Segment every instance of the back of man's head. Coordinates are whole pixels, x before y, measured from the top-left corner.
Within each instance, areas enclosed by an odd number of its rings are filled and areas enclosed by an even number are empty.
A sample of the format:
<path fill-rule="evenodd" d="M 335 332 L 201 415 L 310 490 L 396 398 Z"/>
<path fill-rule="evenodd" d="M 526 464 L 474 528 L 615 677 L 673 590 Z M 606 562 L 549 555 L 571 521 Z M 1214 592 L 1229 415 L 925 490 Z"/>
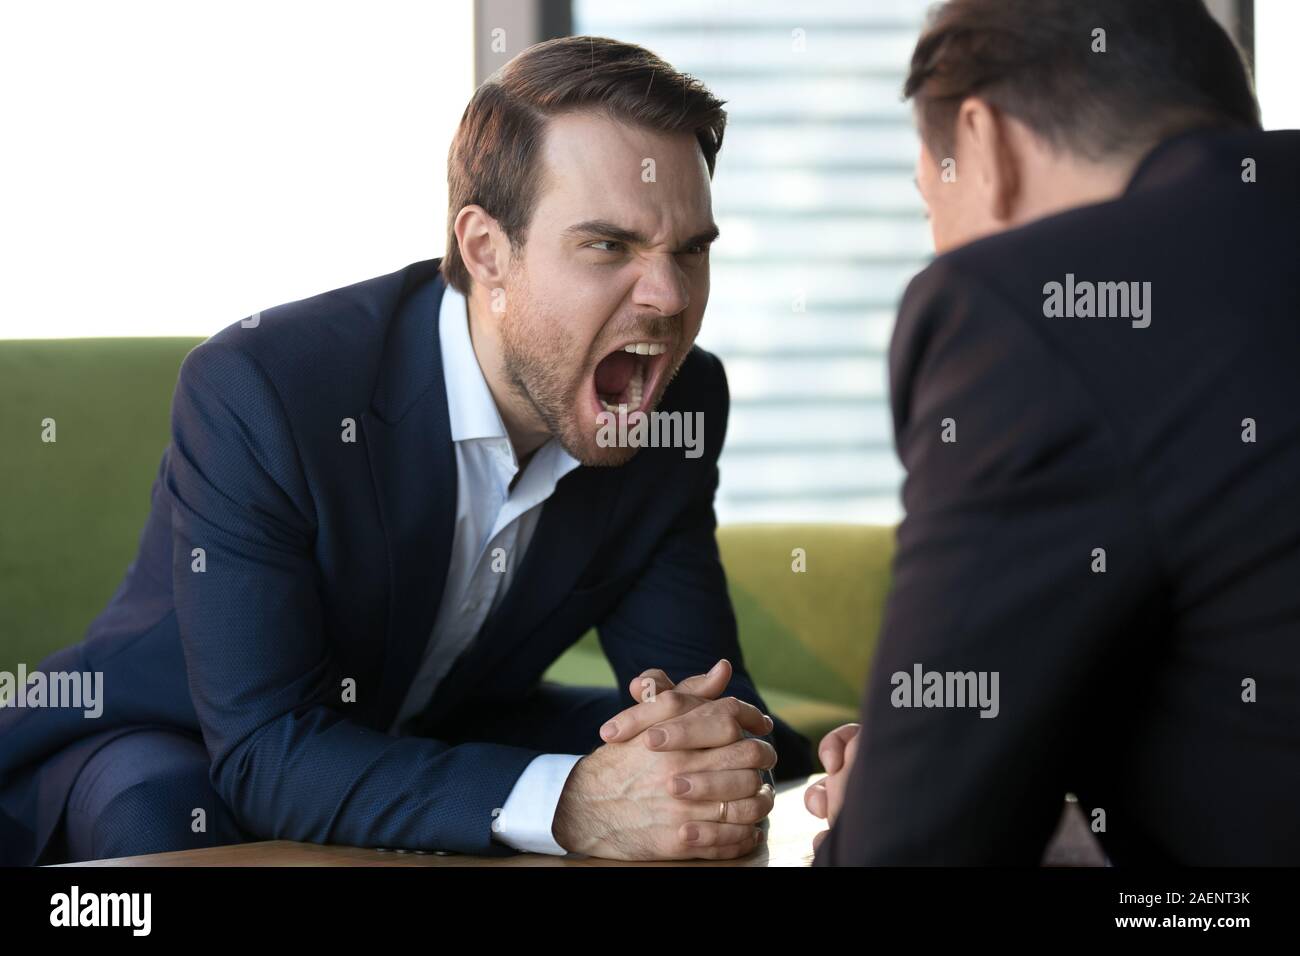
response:
<path fill-rule="evenodd" d="M 952 0 L 935 9 L 915 49 L 903 94 L 914 99 L 922 136 L 932 156 L 952 156 L 955 120 L 960 103 L 973 94 L 1023 123 L 1050 146 L 1094 162 L 1140 156 L 1161 140 L 1188 129 L 1211 126 L 1260 128 L 1259 111 L 1242 53 L 1200 0 Z"/>

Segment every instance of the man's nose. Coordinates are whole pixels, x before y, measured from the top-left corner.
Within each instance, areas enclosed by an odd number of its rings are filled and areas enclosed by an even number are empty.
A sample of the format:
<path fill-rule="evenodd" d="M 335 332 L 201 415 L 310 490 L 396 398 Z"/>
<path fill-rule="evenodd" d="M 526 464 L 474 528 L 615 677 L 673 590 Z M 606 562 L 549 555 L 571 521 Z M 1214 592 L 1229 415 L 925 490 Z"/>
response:
<path fill-rule="evenodd" d="M 656 255 L 648 260 L 634 290 L 635 304 L 642 308 L 651 309 L 665 316 L 674 316 L 685 310 L 689 303 L 689 290 L 685 275 L 671 255 Z"/>

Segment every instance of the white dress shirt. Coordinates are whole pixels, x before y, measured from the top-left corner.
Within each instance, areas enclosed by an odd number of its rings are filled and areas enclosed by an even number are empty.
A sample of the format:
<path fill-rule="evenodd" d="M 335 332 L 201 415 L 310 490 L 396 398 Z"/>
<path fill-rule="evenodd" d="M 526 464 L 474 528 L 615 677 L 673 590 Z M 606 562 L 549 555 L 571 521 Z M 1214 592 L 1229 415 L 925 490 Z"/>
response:
<path fill-rule="evenodd" d="M 561 478 L 580 464 L 553 438 L 536 450 L 514 489 L 510 485 L 519 469 L 513 446 L 473 350 L 465 297 L 448 285 L 441 301 L 438 325 L 450 423 L 457 468 L 456 522 L 447 576 L 434 627 L 418 669 L 389 733 L 400 734 L 409 730 L 408 722 L 424 711 L 451 666 L 477 636 L 491 611 L 499 605 L 528 547 L 544 504 Z M 527 765 L 492 824 L 494 839 L 523 851 L 563 855 L 567 852 L 554 839 L 551 832 L 557 802 L 578 755 L 542 754 Z"/>

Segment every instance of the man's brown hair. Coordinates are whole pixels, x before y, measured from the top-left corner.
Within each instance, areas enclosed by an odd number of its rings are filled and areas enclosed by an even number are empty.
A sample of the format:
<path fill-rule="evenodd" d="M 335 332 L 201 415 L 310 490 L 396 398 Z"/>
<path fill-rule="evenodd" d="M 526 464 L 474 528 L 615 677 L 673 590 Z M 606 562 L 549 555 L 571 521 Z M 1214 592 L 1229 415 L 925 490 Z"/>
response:
<path fill-rule="evenodd" d="M 923 140 L 936 157 L 952 156 L 958 107 L 967 96 L 977 95 L 1030 128 L 1053 147 L 1095 160 L 1146 150 L 1170 135 L 1199 126 L 1260 127 L 1259 110 L 1241 51 L 1199 0 L 952 0 L 935 9 L 916 46 L 903 97 L 914 97 Z M 1105 52 L 1094 52 L 1098 29 L 1104 30 Z"/>
<path fill-rule="evenodd" d="M 699 80 L 679 72 L 650 51 L 635 45 L 600 37 L 578 36 L 549 40 L 526 49 L 480 86 L 469 102 L 449 150 L 448 173 L 449 198 L 446 253 L 440 266 L 448 284 L 467 295 L 471 280 L 459 250 L 454 231 L 455 219 L 463 207 L 476 203 L 497 220 L 515 248 L 523 244 L 542 180 L 540 152 L 546 119 L 565 113 L 586 110 L 602 112 L 616 120 L 667 133 L 688 132 L 695 135 L 712 177 L 727 120 L 723 105 Z"/>

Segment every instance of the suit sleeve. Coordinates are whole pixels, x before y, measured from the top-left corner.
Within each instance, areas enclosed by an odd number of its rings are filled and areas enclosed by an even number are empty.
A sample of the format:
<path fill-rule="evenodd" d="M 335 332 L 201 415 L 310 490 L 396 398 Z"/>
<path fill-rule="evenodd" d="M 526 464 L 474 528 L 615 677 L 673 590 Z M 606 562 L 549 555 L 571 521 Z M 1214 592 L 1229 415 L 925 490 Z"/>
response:
<path fill-rule="evenodd" d="M 393 737 L 346 717 L 340 675 L 325 631 L 313 557 L 316 515 L 290 426 L 271 380 L 248 354 L 227 345 L 207 342 L 189 354 L 182 367 L 173 403 L 172 446 L 165 484 L 172 501 L 174 605 L 197 719 L 212 761 L 210 780 L 244 828 L 262 837 L 347 845 L 437 849 L 492 855 L 514 852 L 492 841 L 492 825 L 519 775 L 539 751 L 488 743 L 447 744 L 427 738 Z"/>
<path fill-rule="evenodd" d="M 723 696 L 734 696 L 770 714 L 746 669 L 738 638 L 737 626 L 716 541 L 714 499 L 718 483 L 717 461 L 725 436 L 729 402 L 725 375 L 720 360 L 701 352 L 708 359 L 715 380 L 710 386 L 706 453 L 698 459 L 684 461 L 682 467 L 693 475 L 694 491 L 688 503 L 659 544 L 645 572 L 598 628 L 602 647 L 622 689 L 646 669 L 660 668 L 675 682 L 706 672 L 723 657 L 733 664 L 733 677 Z M 777 751 L 778 763 L 768 782 L 813 773 L 812 751 L 807 739 L 773 714 L 773 733 L 763 736 Z"/>
<path fill-rule="evenodd" d="M 1123 462 L 1123 442 L 1061 348 L 1035 322 L 1054 321 L 1019 313 L 1008 301 L 940 260 L 915 279 L 904 298 L 890 353 L 892 399 L 898 451 L 907 473 L 891 594 L 864 701 L 860 746 L 850 774 L 844 808 L 816 855 L 815 865 L 1038 864 L 1061 810 L 1063 795 L 1072 783 L 1074 742 L 1102 730 L 1098 714 L 1119 702 L 1100 699 L 1103 673 L 1113 680 L 1122 650 L 1132 671 L 1157 578 L 1135 480 Z M 948 674 L 984 676 L 987 706 L 957 706 L 957 681 L 948 693 Z M 943 706 L 927 706 L 922 688 L 909 686 L 918 671 L 944 674 Z M 1139 334 L 1124 323 L 1112 329 L 1117 336 Z"/>

